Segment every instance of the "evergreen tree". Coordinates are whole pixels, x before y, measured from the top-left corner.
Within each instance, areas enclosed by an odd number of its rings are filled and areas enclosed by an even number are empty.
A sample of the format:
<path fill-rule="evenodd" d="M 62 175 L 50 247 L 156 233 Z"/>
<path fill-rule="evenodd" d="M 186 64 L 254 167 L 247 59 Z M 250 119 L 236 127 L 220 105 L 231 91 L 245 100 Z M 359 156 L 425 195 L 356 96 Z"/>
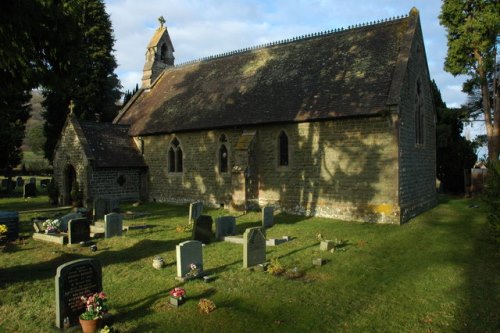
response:
<path fill-rule="evenodd" d="M 461 134 L 463 127 L 463 120 L 467 118 L 467 113 L 462 109 L 449 109 L 442 100 L 440 92 L 434 80 L 432 80 L 431 87 L 433 102 L 437 117 L 436 134 L 436 139 L 437 147 L 436 151 L 437 165 L 437 177 L 440 180 L 445 191 L 454 192 L 462 192 L 464 189 L 464 170 L 472 168 L 477 158 L 474 152 L 474 144 L 465 139 Z"/>
<path fill-rule="evenodd" d="M 126 105 L 129 100 L 136 94 L 139 89 L 138 85 L 137 83 L 135 87 L 132 91 L 128 90 L 124 93 L 124 98 L 123 105 Z"/>
<path fill-rule="evenodd" d="M 116 115 L 118 110 L 117 102 L 121 96 L 119 80 L 114 72 L 117 66 L 116 61 L 112 53 L 114 41 L 111 23 L 102 0 L 63 0 L 63 19 L 55 21 L 54 42 L 57 46 L 49 58 L 49 63 L 56 65 L 50 67 L 45 79 L 43 92 L 45 99 L 44 104 L 45 110 L 44 117 L 46 121 L 44 130 L 47 138 L 45 146 L 45 156 L 50 159 L 69 111 L 68 106 L 72 99 L 75 105 L 74 112 L 81 120 L 111 121 Z"/>
<path fill-rule="evenodd" d="M 11 168 L 17 165 L 21 160 L 22 156 L 21 147 L 25 128 L 25 124 L 29 117 L 30 109 L 28 105 L 31 89 L 39 83 L 39 74 L 42 64 L 43 46 L 45 45 L 43 20 L 45 19 L 43 7 L 39 2 L 31 0 L 19 0 L 2 3 L 0 14 L 0 112 L 2 118 L 0 125 L 0 169 Z"/>
<path fill-rule="evenodd" d="M 488 76 L 496 77 L 495 65 L 500 31 L 500 3 L 495 0 L 444 0 L 439 18 L 442 25 L 446 27 L 448 34 L 448 52 L 445 62 L 445 70 L 454 75 L 467 75 L 471 77 L 464 89 L 470 91 L 477 88 L 481 94 L 481 109 L 484 119 L 488 140 L 488 160 L 493 161 L 498 160 L 500 151 L 500 101 L 498 80 L 493 80 L 496 82 L 493 88 L 495 99 L 491 95 L 491 91 L 488 86 Z"/>

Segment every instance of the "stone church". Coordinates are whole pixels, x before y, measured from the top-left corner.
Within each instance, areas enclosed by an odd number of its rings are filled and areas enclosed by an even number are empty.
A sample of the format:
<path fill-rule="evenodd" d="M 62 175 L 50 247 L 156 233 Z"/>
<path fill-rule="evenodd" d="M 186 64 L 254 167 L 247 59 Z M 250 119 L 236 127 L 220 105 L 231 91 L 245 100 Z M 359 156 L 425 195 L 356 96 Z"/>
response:
<path fill-rule="evenodd" d="M 55 179 L 60 189 L 62 201 L 68 200 L 69 185 L 75 178 L 80 182 L 87 206 L 97 197 L 111 197 L 126 200 L 140 199 L 159 202 L 184 203 L 200 200 L 206 205 L 237 210 L 257 209 L 269 205 L 293 214 L 385 223 L 402 223 L 436 204 L 435 177 L 435 114 L 433 109 L 428 68 L 418 10 L 413 8 L 407 16 L 297 37 L 282 41 L 213 56 L 175 66 L 173 44 L 162 19 L 147 48 L 141 88 L 123 108 L 112 124 L 79 123 L 73 115 L 69 116 L 54 156 Z"/>

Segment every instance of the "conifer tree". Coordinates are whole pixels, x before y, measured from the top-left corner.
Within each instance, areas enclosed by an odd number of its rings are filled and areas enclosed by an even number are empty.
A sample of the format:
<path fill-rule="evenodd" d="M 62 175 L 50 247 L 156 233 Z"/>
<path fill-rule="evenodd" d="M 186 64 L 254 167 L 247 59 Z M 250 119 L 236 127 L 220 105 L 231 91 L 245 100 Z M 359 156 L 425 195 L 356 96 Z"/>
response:
<path fill-rule="evenodd" d="M 44 102 L 46 123 L 44 128 L 47 139 L 45 146 L 45 156 L 50 159 L 69 111 L 68 106 L 72 99 L 75 105 L 74 112 L 77 117 L 84 120 L 110 121 L 116 116 L 118 109 L 117 102 L 121 95 L 119 90 L 120 83 L 114 71 L 117 66 L 113 53 L 114 38 L 111 23 L 102 0 L 63 0 L 64 6 L 64 19 L 56 22 L 55 37 L 56 50 L 48 61 L 57 65 L 49 67 L 44 86 Z"/>

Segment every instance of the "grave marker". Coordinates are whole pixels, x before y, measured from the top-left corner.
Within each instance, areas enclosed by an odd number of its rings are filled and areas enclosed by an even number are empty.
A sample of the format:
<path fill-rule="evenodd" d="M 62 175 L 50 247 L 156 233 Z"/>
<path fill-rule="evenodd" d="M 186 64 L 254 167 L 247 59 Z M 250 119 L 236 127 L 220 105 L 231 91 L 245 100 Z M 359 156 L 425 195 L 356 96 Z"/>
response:
<path fill-rule="evenodd" d="M 104 228 L 105 238 L 110 238 L 116 236 L 120 236 L 122 235 L 123 223 L 123 219 L 121 215 L 122 214 L 115 213 L 111 213 L 104 216 Z"/>
<path fill-rule="evenodd" d="M 9 240 L 16 240 L 19 236 L 19 216 L 18 212 L 10 211 L 0 211 L 0 224 L 4 224 L 8 228 L 7 232 L 6 237 Z"/>
<path fill-rule="evenodd" d="M 203 203 L 201 202 L 190 203 L 189 214 L 189 224 L 191 224 L 198 219 L 201 215 L 203 211 Z"/>
<path fill-rule="evenodd" d="M 191 271 L 191 264 L 194 264 L 200 273 L 203 272 L 202 244 L 202 243 L 195 240 L 190 241 L 186 241 L 181 243 L 176 246 L 177 273 L 177 278 L 181 279 L 185 278 L 187 274 Z"/>
<path fill-rule="evenodd" d="M 40 187 L 45 188 L 47 188 L 50 181 L 49 179 L 43 179 L 41 180 L 40 181 Z"/>
<path fill-rule="evenodd" d="M 36 195 L 36 185 L 32 183 L 28 183 L 24 185 L 23 197 L 25 198 L 30 197 L 35 197 Z"/>
<path fill-rule="evenodd" d="M 16 178 L 16 185 L 17 187 L 21 187 L 24 186 L 24 181 L 22 177 L 20 176 Z"/>
<path fill-rule="evenodd" d="M 56 326 L 59 328 L 64 328 L 64 320 L 67 319 L 70 326 L 77 325 L 79 315 L 85 311 L 85 305 L 81 300 L 81 296 L 89 296 L 94 293 L 102 291 L 102 270 L 100 262 L 95 259 L 80 259 L 69 262 L 58 267 L 56 273 L 55 279 L 56 305 Z"/>
<path fill-rule="evenodd" d="M 206 215 L 201 215 L 194 221 L 193 227 L 192 238 L 205 244 L 209 244 L 211 240 L 212 232 L 212 227 L 213 221 L 211 217 Z"/>
<path fill-rule="evenodd" d="M 78 244 L 81 242 L 86 242 L 90 240 L 90 224 L 86 218 L 76 218 L 78 219 L 73 219 L 69 221 L 68 226 L 68 245 L 73 245 Z"/>
<path fill-rule="evenodd" d="M 216 237 L 217 239 L 221 239 L 226 236 L 233 235 L 235 234 L 236 230 L 236 221 L 235 217 L 231 216 L 223 216 L 225 217 L 220 217 L 216 218 L 215 222 L 215 226 L 216 232 L 215 230 Z"/>
<path fill-rule="evenodd" d="M 243 236 L 244 243 L 243 244 L 243 268 L 248 268 L 260 264 L 264 263 L 266 260 L 266 243 L 265 228 L 261 227 L 255 227 L 246 229 Z"/>
<path fill-rule="evenodd" d="M 265 207 L 263 208 L 262 209 L 262 215 L 263 227 L 268 228 L 272 227 L 274 223 L 274 211 L 273 207 Z"/>
<path fill-rule="evenodd" d="M 93 209 L 93 217 L 94 221 L 96 220 L 103 219 L 105 214 L 108 213 L 107 210 L 108 205 L 107 199 L 101 198 L 97 198 L 94 200 Z"/>

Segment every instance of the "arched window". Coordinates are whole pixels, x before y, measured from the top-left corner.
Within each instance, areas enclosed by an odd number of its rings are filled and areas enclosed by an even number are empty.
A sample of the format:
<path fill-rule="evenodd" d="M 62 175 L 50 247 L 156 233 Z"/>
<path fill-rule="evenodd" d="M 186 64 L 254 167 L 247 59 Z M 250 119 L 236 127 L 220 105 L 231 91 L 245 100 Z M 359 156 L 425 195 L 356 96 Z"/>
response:
<path fill-rule="evenodd" d="M 177 138 L 174 138 L 171 143 L 168 152 L 168 170 L 173 173 L 176 172 L 182 172 L 183 170 L 183 156 L 182 149 L 179 142 Z"/>
<path fill-rule="evenodd" d="M 219 169 L 221 173 L 226 173 L 228 170 L 228 154 L 226 146 L 223 143 L 220 147 L 219 152 Z"/>
<path fill-rule="evenodd" d="M 226 137 L 223 133 L 220 137 L 219 141 L 221 144 L 219 148 L 218 156 L 219 168 L 219 172 L 223 173 L 227 173 L 228 171 L 228 151 L 226 145 L 227 139 Z"/>
<path fill-rule="evenodd" d="M 167 57 L 167 47 L 165 43 L 163 43 L 160 49 L 160 60 L 161 60 L 165 61 Z"/>
<path fill-rule="evenodd" d="M 281 131 L 278 138 L 279 142 L 278 141 L 279 151 L 279 166 L 288 166 L 289 164 L 289 159 L 288 142 L 288 138 L 285 132 Z"/>
<path fill-rule="evenodd" d="M 420 80 L 418 80 L 417 83 L 415 98 L 415 143 L 421 146 L 424 142 L 424 115 L 423 104 L 422 89 Z"/>

